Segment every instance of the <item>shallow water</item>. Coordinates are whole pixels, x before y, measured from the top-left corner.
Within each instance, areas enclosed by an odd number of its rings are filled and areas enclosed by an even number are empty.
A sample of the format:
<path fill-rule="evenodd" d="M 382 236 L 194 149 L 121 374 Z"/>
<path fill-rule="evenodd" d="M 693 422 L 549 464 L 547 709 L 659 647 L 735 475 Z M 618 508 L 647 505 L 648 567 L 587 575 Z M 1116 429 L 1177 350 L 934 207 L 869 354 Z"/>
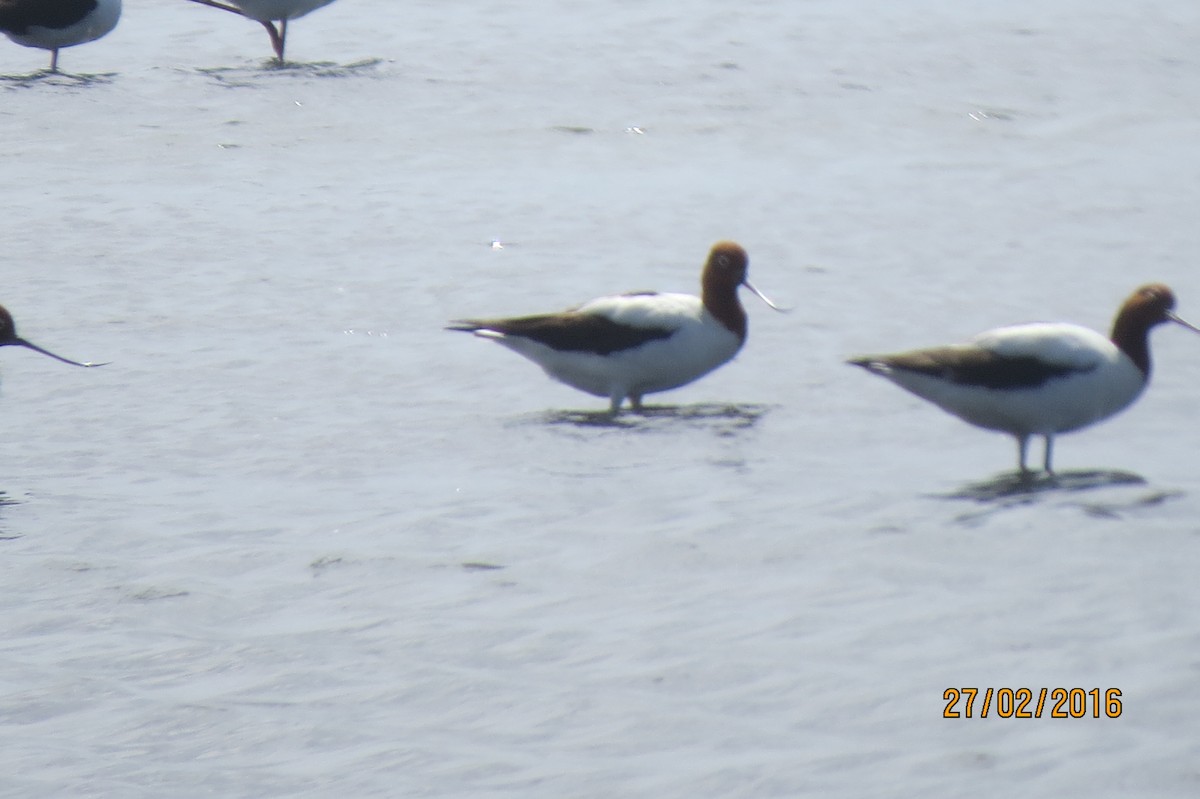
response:
<path fill-rule="evenodd" d="M 1155 331 L 1155 383 L 1128 413 L 1057 443 L 1060 483 L 1014 484 L 1014 443 L 968 426 L 841 361 L 852 354 L 944 343 L 1007 322 L 1064 318 L 1104 329 L 1130 289 L 1154 279 L 1173 286 L 1185 318 L 1200 319 L 1197 252 L 1198 8 L 1188 1 L 960 4 L 952 1 L 542 4 L 340 1 L 292 24 L 287 68 L 272 67 L 262 28 L 193 4 L 126 0 L 125 19 L 108 38 L 61 54 L 68 76 L 29 78 L 44 54 L 0 42 L 2 301 L 27 338 L 71 358 L 114 363 L 79 371 L 19 349 L 4 349 L 0 678 L 0 794 L 8 796 L 942 796 L 1193 796 L 1197 779 L 1195 738 L 1200 477 L 1194 443 L 1200 340 L 1176 328 Z M 551 311 L 615 290 L 693 290 L 708 246 L 725 237 L 747 246 L 754 284 L 795 312 L 781 317 L 747 297 L 751 338 L 737 360 L 687 388 L 652 397 L 648 415 L 607 420 L 604 403 L 555 383 L 502 347 L 441 330 L 449 318 Z M 945 688 L 961 687 L 1121 689 L 1125 711 L 1119 719 L 943 719 Z"/>

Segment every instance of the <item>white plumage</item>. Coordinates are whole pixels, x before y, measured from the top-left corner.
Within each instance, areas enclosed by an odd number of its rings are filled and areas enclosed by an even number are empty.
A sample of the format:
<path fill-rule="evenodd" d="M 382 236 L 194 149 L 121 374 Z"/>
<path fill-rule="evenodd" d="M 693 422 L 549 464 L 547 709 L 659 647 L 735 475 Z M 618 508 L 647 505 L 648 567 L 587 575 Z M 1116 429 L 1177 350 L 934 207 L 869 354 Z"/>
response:
<path fill-rule="evenodd" d="M 87 43 L 103 37 L 114 29 L 120 18 L 122 10 L 122 0 L 6 0 L 0 3 L 0 28 L 13 42 L 24 46 L 51 50 L 51 71 L 57 71 L 58 49 Z"/>
<path fill-rule="evenodd" d="M 228 0 L 240 9 L 244 15 L 257 21 L 278 21 L 298 18 L 305 15 L 318 8 L 330 4 L 334 0 Z"/>
<path fill-rule="evenodd" d="M 715 320 L 697 297 L 679 294 L 601 297 L 579 307 L 575 313 L 596 315 L 633 328 L 659 328 L 673 331 L 668 338 L 649 341 L 642 345 L 605 354 L 582 351 L 560 351 L 523 335 L 511 335 L 487 329 L 476 331 L 476 335 L 494 340 L 540 365 L 552 378 L 592 395 L 609 398 L 614 413 L 626 397 L 632 398 L 636 410 L 644 395 L 676 388 L 691 382 L 730 360 L 742 346 L 742 339 Z"/>
<path fill-rule="evenodd" d="M 1149 329 L 1167 320 L 1200 331 L 1171 312 L 1176 300 L 1168 287 L 1157 284 L 1141 287 L 1123 304 L 1115 320 L 1111 339 L 1085 327 L 1063 323 L 1040 323 L 1005 327 L 982 333 L 965 344 L 887 355 L 856 358 L 849 362 L 888 379 L 903 388 L 976 426 L 1012 434 L 1018 441 L 1020 471 L 1024 472 L 1028 439 L 1036 434 L 1045 438 L 1045 471 L 1052 472 L 1052 451 L 1054 435 L 1078 430 L 1114 415 L 1133 403 L 1144 389 L 1150 376 Z"/>
<path fill-rule="evenodd" d="M 966 347 L 982 349 L 1006 359 L 1036 358 L 1049 366 L 1061 367 L 1067 373 L 1029 388 L 991 388 L 959 383 L 925 373 L 881 365 L 871 370 L 885 376 L 898 385 L 977 426 L 1021 436 L 1048 435 L 1076 430 L 1117 413 L 1134 401 L 1146 385 L 1145 378 L 1129 358 L 1105 337 L 1087 328 L 1068 324 L 1032 324 L 1000 328 L 975 337 Z"/>
<path fill-rule="evenodd" d="M 729 361 L 740 349 L 746 337 L 746 316 L 737 297 L 737 287 L 744 285 L 775 307 L 745 279 L 748 262 L 744 249 L 732 242 L 721 242 L 713 247 L 702 276 L 703 297 L 673 293 L 641 293 L 601 297 L 562 313 L 503 319 L 464 320 L 449 327 L 495 341 L 540 365 L 551 377 L 588 394 L 608 398 L 614 416 L 628 397 L 634 410 L 640 410 L 643 395 L 681 387 Z"/>

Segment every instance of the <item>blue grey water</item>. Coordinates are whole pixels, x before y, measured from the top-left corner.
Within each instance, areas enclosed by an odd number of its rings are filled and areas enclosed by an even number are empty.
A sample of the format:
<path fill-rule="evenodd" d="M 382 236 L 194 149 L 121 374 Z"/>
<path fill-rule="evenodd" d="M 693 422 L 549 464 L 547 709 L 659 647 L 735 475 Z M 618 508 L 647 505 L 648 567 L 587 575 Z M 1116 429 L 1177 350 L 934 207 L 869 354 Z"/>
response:
<path fill-rule="evenodd" d="M 1172 325 L 1154 332 L 1154 384 L 1125 415 L 1058 442 L 1056 465 L 1079 482 L 1036 493 L 989 492 L 1016 461 L 1011 440 L 975 429 L 842 362 L 847 355 L 951 342 L 1003 323 L 1062 318 L 1106 330 L 1119 302 L 1139 283 L 1162 280 L 1177 290 L 1180 315 L 1200 320 L 1200 158 L 1200 7 L 1190 0 L 969 3 L 812 0 L 563 2 L 341 0 L 291 25 L 288 69 L 273 69 L 261 27 L 181 0 L 127 0 L 122 24 L 106 39 L 61 54 L 66 76 L 28 80 L 46 55 L 0 41 L 0 297 L 26 337 L 71 358 L 114 362 L 85 372 L 13 347 L 1 351 L 0 796 L 362 796 L 545 797 L 1194 796 L 1200 777 L 1200 627 L 1198 623 L 1200 338 Z M 636 289 L 693 291 L 708 246 L 725 237 L 749 249 L 752 281 L 793 313 L 779 316 L 749 296 L 750 341 L 735 361 L 693 385 L 652 399 L 669 408 L 613 426 L 590 423 L 605 403 L 550 381 L 535 366 L 492 344 L 440 329 L 452 317 L 553 311 L 604 293 Z M 1120 689 L 1119 719 L 943 719 L 946 687 Z"/>

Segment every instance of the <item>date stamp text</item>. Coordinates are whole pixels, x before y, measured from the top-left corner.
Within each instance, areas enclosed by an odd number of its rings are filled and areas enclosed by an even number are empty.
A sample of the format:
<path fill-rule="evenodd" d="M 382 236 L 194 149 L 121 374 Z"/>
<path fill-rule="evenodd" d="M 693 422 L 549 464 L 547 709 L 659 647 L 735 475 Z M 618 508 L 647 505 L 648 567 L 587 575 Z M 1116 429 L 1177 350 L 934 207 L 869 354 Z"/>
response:
<path fill-rule="evenodd" d="M 1121 717 L 1123 709 L 1120 689 L 1112 688 L 1102 691 L 1099 687 L 1088 690 L 1080 688 L 1043 688 L 1036 690 L 1025 688 L 981 688 L 964 687 L 945 689 L 943 699 L 946 703 L 942 718 L 987 718 L 990 714 L 1002 718 L 1115 718 Z"/>

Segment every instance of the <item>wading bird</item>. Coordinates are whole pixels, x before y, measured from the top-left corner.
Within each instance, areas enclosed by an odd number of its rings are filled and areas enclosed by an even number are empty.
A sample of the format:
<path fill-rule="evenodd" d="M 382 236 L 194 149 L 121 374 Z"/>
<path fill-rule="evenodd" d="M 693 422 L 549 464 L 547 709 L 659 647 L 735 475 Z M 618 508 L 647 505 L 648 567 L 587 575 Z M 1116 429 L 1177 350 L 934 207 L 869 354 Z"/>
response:
<path fill-rule="evenodd" d="M 781 310 L 747 281 L 748 258 L 744 249 L 734 242 L 722 241 L 713 246 L 701 276 L 702 296 L 673 293 L 640 292 L 601 297 L 564 312 L 502 319 L 470 319 L 453 322 L 447 329 L 472 333 L 505 346 L 541 366 L 550 377 L 592 395 L 607 398 L 614 417 L 627 397 L 634 411 L 640 411 L 643 395 L 676 388 L 691 382 L 730 360 L 740 350 L 747 336 L 747 318 L 736 291 L 743 285 L 774 309 Z"/>
<path fill-rule="evenodd" d="M 1109 339 L 1088 328 L 1068 323 L 1036 323 L 1004 327 L 984 332 L 967 343 L 886 355 L 857 357 L 849 360 L 978 427 L 1008 433 L 1017 439 L 1019 470 L 1027 474 L 1026 455 L 1029 438 L 1036 435 L 1045 438 L 1045 471 L 1051 473 L 1054 435 L 1075 431 L 1112 416 L 1132 404 L 1148 383 L 1151 369 L 1148 335 L 1152 327 L 1169 321 L 1200 333 L 1199 329 L 1174 314 L 1175 298 L 1168 286 L 1154 283 L 1137 289 L 1120 307 Z"/>

